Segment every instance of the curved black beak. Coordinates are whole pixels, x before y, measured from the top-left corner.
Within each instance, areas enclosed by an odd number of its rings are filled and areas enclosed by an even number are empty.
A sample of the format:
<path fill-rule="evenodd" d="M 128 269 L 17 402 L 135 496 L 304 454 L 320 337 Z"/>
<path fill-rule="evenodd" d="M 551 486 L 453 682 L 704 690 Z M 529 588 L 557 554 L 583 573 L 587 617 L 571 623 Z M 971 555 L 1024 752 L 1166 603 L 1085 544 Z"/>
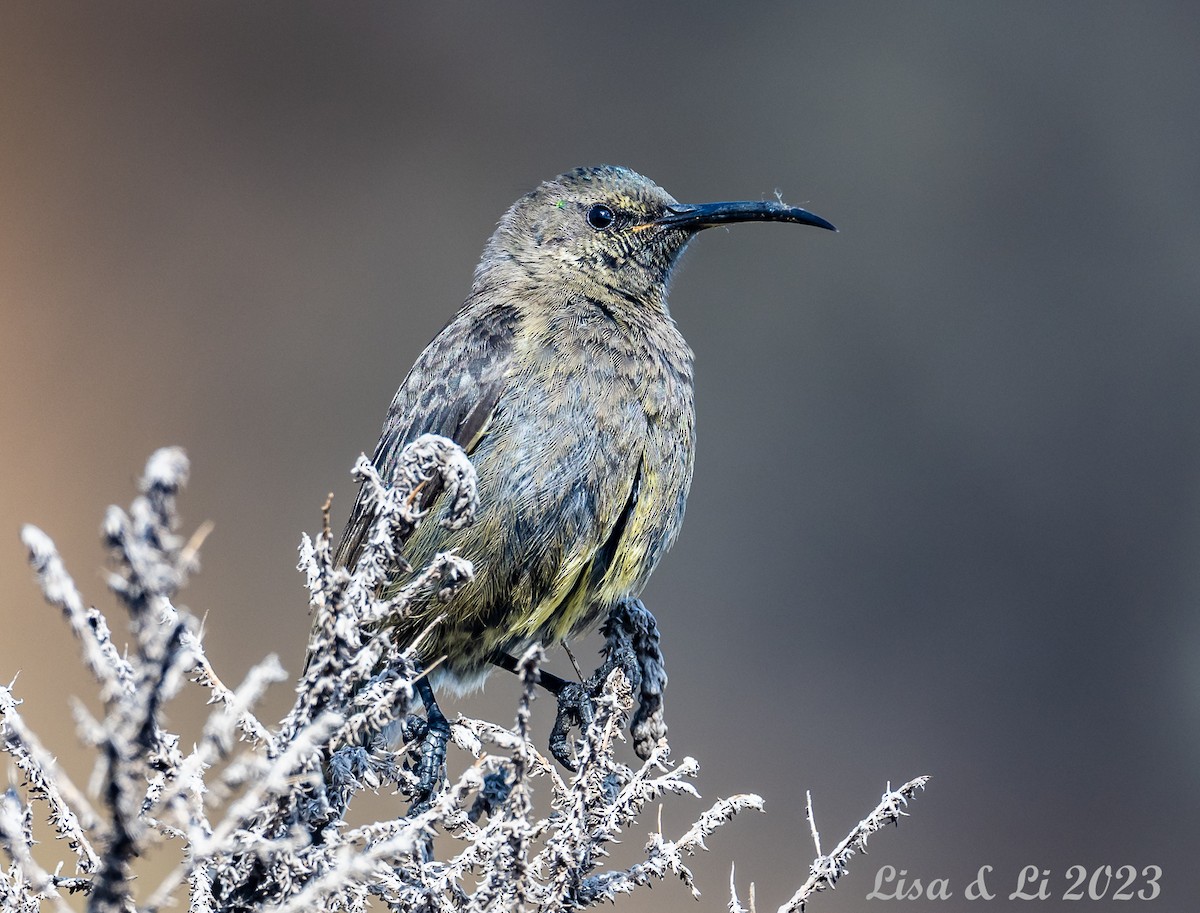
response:
<path fill-rule="evenodd" d="M 776 201 L 742 201 L 699 204 L 674 204 L 667 207 L 663 215 L 650 224 L 693 231 L 697 231 L 717 225 L 751 221 L 764 221 L 802 224 L 837 231 L 835 226 L 823 218 L 802 208 L 790 207 Z"/>

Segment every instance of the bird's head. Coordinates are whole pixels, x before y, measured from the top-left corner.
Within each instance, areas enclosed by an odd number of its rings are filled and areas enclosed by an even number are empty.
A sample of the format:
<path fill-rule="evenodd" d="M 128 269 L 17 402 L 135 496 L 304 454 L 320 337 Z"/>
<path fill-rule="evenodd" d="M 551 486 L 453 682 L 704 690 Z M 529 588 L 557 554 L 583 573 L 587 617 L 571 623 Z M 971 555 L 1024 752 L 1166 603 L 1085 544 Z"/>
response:
<path fill-rule="evenodd" d="M 662 300 L 672 268 L 691 238 L 703 228 L 743 221 L 789 222 L 836 230 L 829 222 L 805 210 L 773 201 L 681 204 L 655 183 L 626 167 L 604 166 L 577 168 L 543 184 L 514 203 L 502 219 L 486 249 L 479 271 L 515 268 L 541 287 L 601 287 L 645 301 Z"/>

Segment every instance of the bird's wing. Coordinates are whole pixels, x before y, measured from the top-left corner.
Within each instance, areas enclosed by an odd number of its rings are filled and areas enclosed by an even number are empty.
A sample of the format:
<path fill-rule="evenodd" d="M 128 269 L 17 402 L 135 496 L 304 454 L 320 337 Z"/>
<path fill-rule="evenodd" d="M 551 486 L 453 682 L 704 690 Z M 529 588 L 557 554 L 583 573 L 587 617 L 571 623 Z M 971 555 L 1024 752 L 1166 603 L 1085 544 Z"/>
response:
<path fill-rule="evenodd" d="M 515 312 L 495 308 L 484 316 L 471 316 L 464 310 L 426 347 L 399 388 L 389 408 L 373 460 L 384 482 L 390 485 L 399 454 L 405 446 L 424 433 L 438 434 L 454 441 L 470 454 L 480 441 L 509 380 Z M 366 508 L 361 490 L 338 547 L 337 562 L 353 568 L 374 517 Z M 432 502 L 438 491 L 437 487 L 426 490 L 422 506 Z"/>

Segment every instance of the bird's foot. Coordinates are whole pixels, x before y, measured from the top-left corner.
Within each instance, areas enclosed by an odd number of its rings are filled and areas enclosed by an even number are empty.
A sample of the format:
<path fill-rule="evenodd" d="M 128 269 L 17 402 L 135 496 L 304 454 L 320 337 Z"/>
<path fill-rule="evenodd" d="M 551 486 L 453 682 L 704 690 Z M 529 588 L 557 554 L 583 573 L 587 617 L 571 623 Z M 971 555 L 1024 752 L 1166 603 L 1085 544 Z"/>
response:
<path fill-rule="evenodd" d="M 578 728 L 584 734 L 595 718 L 595 702 L 602 692 L 609 677 L 617 668 L 621 670 L 635 692 L 639 690 L 642 677 L 640 665 L 632 649 L 627 646 L 608 651 L 608 657 L 602 666 L 584 682 L 562 682 L 555 694 L 558 704 L 555 722 L 551 732 L 549 747 L 552 754 L 563 766 L 572 771 L 577 770 L 570 739 L 571 730 Z"/>
<path fill-rule="evenodd" d="M 449 723 L 441 712 L 436 708 L 428 714 L 424 727 L 424 733 L 420 740 L 419 755 L 414 768 L 416 782 L 413 786 L 410 793 L 412 801 L 409 811 L 410 816 L 419 814 L 429 808 L 436 790 L 442 782 L 446 761 L 447 747 L 451 736 Z"/>
<path fill-rule="evenodd" d="M 605 637 L 604 664 L 585 681 L 571 682 L 545 671 L 540 672 L 540 684 L 557 698 L 557 712 L 549 743 L 550 753 L 566 768 L 575 772 L 577 768 L 570 736 L 573 728 L 585 732 L 596 716 L 595 705 L 612 671 L 621 669 L 638 701 L 630 725 L 635 752 L 645 760 L 666 735 L 667 729 L 663 714 L 663 694 L 667 681 L 657 622 L 639 599 L 626 599 L 612 608 L 601 629 Z M 509 653 L 500 653 L 492 661 L 514 674 L 519 671 L 518 661 Z"/>
<path fill-rule="evenodd" d="M 411 741 L 420 743 L 419 753 L 413 770 L 416 780 L 409 793 L 412 800 L 409 811 L 410 816 L 418 814 L 428 809 L 435 793 L 443 780 L 446 763 L 447 748 L 451 735 L 450 725 L 435 700 L 427 679 L 422 678 L 417 687 L 426 706 L 426 715 L 424 719 L 412 718 L 405 724 L 405 736 Z"/>
<path fill-rule="evenodd" d="M 564 767 L 573 772 L 577 770 L 570 741 L 570 733 L 575 727 L 584 732 L 594 717 L 593 697 L 586 682 L 567 682 L 555 696 L 558 702 L 556 717 L 550 736 L 549 745 L 550 752 Z"/>
<path fill-rule="evenodd" d="M 608 663 L 617 662 L 624 671 L 631 662 L 635 672 L 625 671 L 638 702 L 630 725 L 635 751 L 640 758 L 647 759 L 657 743 L 666 737 L 667 729 L 663 712 L 663 695 L 667 682 L 667 678 L 656 620 L 640 600 L 631 598 L 621 602 L 612 608 L 601 629 L 606 641 L 604 652 Z"/>

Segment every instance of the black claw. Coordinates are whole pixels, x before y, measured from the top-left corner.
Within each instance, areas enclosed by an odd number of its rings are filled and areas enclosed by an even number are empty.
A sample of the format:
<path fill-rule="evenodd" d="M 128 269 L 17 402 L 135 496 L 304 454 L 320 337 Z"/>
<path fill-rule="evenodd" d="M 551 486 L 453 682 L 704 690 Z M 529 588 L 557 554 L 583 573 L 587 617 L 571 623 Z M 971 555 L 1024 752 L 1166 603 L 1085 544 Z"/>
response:
<path fill-rule="evenodd" d="M 555 722 L 550 735 L 549 750 L 559 763 L 572 772 L 577 770 L 570 741 L 570 734 L 573 729 L 578 728 L 585 731 L 594 716 L 592 698 L 586 683 L 565 682 L 556 695 L 558 704 Z"/>

